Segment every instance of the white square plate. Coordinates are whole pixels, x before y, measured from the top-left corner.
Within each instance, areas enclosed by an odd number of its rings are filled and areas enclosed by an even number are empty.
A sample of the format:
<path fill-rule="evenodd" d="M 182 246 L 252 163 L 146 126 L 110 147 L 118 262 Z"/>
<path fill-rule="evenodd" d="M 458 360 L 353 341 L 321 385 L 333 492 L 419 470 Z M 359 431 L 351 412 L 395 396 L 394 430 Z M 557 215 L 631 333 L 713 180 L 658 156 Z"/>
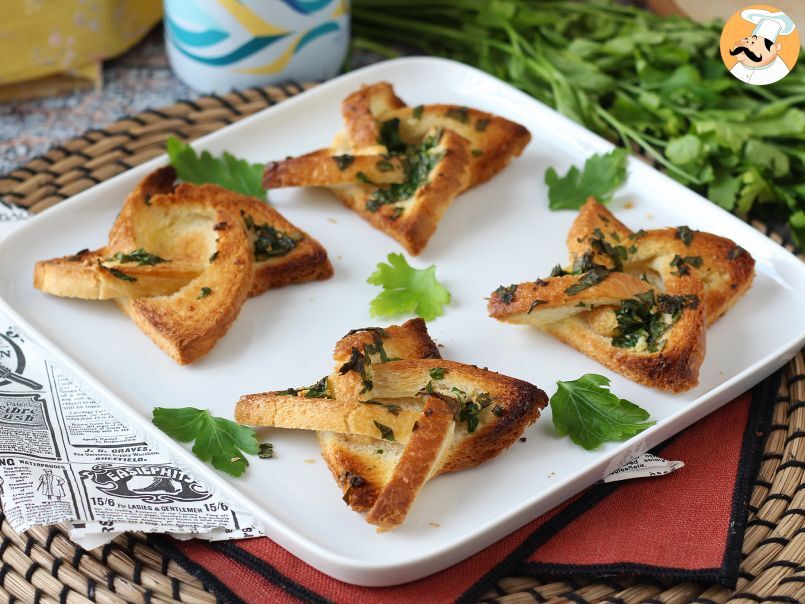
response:
<path fill-rule="evenodd" d="M 270 201 L 293 222 L 323 242 L 335 267 L 332 280 L 283 288 L 247 301 L 235 325 L 206 358 L 188 368 L 176 365 L 111 304 L 54 298 L 31 288 L 34 262 L 101 245 L 126 195 L 143 176 L 166 161 L 161 157 L 98 185 L 36 217 L 0 243 L 0 294 L 3 306 L 29 335 L 36 338 L 130 418 L 179 456 L 195 474 L 257 514 L 271 538 L 316 568 L 341 580 L 367 585 L 388 585 L 417 579 L 466 558 L 596 481 L 628 457 L 652 447 L 747 389 L 791 358 L 805 338 L 805 268 L 799 260 L 743 222 L 641 162 L 631 158 L 629 181 L 611 204 L 618 217 L 634 229 L 686 224 L 734 239 L 757 259 L 757 276 L 751 290 L 707 334 L 707 353 L 696 389 L 674 396 L 637 385 L 534 329 L 500 323 L 487 317 L 484 298 L 500 284 L 516 283 L 548 274 L 553 265 L 566 259 L 565 237 L 575 212 L 549 212 L 543 174 L 550 165 L 563 172 L 572 164 L 581 165 L 590 154 L 612 149 L 607 142 L 507 84 L 463 64 L 431 58 L 409 58 L 382 63 L 343 76 L 203 138 L 195 146 L 218 154 L 225 150 L 260 163 L 326 146 L 341 127 L 340 101 L 362 84 L 387 80 L 409 105 L 438 102 L 472 106 L 524 123 L 535 137 L 523 155 L 493 180 L 461 196 L 448 210 L 424 253 L 412 261 L 416 267 L 437 264 L 437 274 L 454 295 L 446 313 L 428 326 L 446 358 L 476 364 L 535 383 L 551 395 L 557 380 L 570 380 L 590 371 L 611 376 L 614 392 L 648 409 L 658 424 L 626 443 L 611 443 L 591 453 L 554 434 L 549 410 L 507 453 L 478 468 L 438 478 L 427 485 L 401 529 L 382 535 L 342 503 L 341 494 L 320 457 L 313 433 L 270 430 L 277 457 L 270 461 L 253 460 L 245 476 L 236 480 L 213 471 L 149 424 L 153 406 L 197 406 L 229 418 L 240 394 L 310 384 L 329 372 L 332 347 L 349 329 L 381 323 L 369 316 L 369 302 L 379 291 L 365 282 L 377 263 L 401 247 L 322 191 L 299 189 L 271 191 Z"/>

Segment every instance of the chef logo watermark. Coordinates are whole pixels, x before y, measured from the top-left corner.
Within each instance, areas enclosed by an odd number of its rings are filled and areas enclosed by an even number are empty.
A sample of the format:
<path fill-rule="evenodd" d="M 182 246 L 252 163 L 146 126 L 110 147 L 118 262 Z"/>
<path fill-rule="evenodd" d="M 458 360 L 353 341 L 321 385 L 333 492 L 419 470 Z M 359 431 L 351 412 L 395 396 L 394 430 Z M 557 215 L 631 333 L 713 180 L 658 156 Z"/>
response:
<path fill-rule="evenodd" d="M 164 503 L 201 501 L 211 497 L 211 493 L 202 485 L 174 466 L 164 464 L 143 466 L 116 466 L 102 464 L 93 466 L 91 470 L 83 470 L 79 473 L 81 478 L 92 483 L 96 489 L 108 495 L 141 500 L 146 503 L 160 504 Z"/>
<path fill-rule="evenodd" d="M 800 52 L 800 41 L 796 26 L 789 16 L 775 7 L 764 5 L 752 5 L 733 15 L 726 23 L 722 32 L 720 44 L 721 57 L 732 75 L 743 82 L 752 85 L 767 85 L 782 80 L 794 67 Z"/>

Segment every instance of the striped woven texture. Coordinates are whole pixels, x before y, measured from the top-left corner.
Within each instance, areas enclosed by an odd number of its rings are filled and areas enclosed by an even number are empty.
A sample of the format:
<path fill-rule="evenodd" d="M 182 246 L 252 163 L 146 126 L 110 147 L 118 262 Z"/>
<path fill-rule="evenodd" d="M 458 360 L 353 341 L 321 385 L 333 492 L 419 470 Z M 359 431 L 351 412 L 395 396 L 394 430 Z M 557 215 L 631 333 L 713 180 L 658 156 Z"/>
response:
<path fill-rule="evenodd" d="M 739 580 L 736 590 L 690 583 L 654 583 L 625 579 L 612 580 L 564 579 L 517 576 L 502 579 L 483 601 L 504 604 L 539 602 L 648 602 L 663 603 L 702 602 L 805 602 L 805 359 L 802 352 L 785 368 L 760 469 L 752 491 Z M 71 543 L 61 527 L 39 528 L 20 535 L 14 532 L 0 513 L 0 601 L 87 603 L 168 602 L 206 603 L 216 600 L 197 579 L 162 554 L 143 534 L 128 534 L 97 550 L 87 551 Z M 186 101 L 125 118 L 101 129 L 93 129 L 0 178 L 0 200 L 39 212 L 83 190 L 162 153 L 168 136 L 191 141 L 298 93 L 312 85 L 291 84 L 252 89 Z M 781 238 L 757 221 L 752 225 L 779 242 Z"/>

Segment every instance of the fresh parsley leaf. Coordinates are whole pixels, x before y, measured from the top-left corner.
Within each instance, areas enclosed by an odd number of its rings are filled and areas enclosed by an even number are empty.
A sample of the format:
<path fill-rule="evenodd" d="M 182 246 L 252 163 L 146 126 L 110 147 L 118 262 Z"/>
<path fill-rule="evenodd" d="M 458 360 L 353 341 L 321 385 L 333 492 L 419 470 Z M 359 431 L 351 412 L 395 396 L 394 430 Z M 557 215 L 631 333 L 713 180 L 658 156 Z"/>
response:
<path fill-rule="evenodd" d="M 248 464 L 244 454 L 258 455 L 260 451 L 255 430 L 226 419 L 213 416 L 208 411 L 190 407 L 180 408 L 162 408 L 158 407 L 153 409 L 153 423 L 164 432 L 179 442 L 195 442 L 191 450 L 201 461 L 210 462 L 217 469 L 237 477 L 243 474 Z"/>
<path fill-rule="evenodd" d="M 609 390 L 610 380 L 603 376 L 595 374 L 586 374 L 574 381 L 558 381 L 558 390 L 550 399 L 554 426 L 559 436 L 569 435 L 572 441 L 590 451 L 609 441 L 623 441 L 641 432 L 657 422 L 646 422 L 650 415 L 647 411 L 632 403 L 615 395 Z"/>
<path fill-rule="evenodd" d="M 627 174 L 627 151 L 623 149 L 615 149 L 609 153 L 601 155 L 595 154 L 586 160 L 583 170 L 579 170 L 577 166 L 572 166 L 565 176 L 559 177 L 554 168 L 549 168 L 545 174 L 545 182 L 548 186 L 549 206 L 551 210 L 568 209 L 578 210 L 591 195 L 602 203 L 608 202 L 616 190 L 625 182 Z"/>
<path fill-rule="evenodd" d="M 435 265 L 422 269 L 416 269 L 410 266 L 403 255 L 391 253 L 387 257 L 388 263 L 378 263 L 377 270 L 366 280 L 369 284 L 383 286 L 383 291 L 369 303 L 372 316 L 392 316 L 411 313 L 429 321 L 443 314 L 443 306 L 450 302 L 451 294 L 435 277 Z"/>
<path fill-rule="evenodd" d="M 273 458 L 273 443 L 261 443 L 259 446 L 258 457 L 261 459 L 268 459 Z"/>
<path fill-rule="evenodd" d="M 166 149 L 169 156 L 171 165 L 175 168 L 180 179 L 188 183 L 201 184 L 209 183 L 218 185 L 236 192 L 262 199 L 266 199 L 266 190 L 262 185 L 262 179 L 264 167 L 262 164 L 251 164 L 245 160 L 237 158 L 226 151 L 219 157 L 214 157 L 207 151 L 202 151 L 199 156 L 191 146 L 173 137 L 169 137 L 166 143 Z"/>

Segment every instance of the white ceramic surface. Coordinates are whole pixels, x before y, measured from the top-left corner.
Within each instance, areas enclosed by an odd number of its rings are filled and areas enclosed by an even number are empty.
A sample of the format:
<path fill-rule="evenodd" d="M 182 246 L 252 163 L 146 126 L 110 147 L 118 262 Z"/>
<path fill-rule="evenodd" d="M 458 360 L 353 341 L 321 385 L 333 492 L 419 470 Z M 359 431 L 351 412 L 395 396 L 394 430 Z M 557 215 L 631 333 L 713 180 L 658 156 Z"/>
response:
<path fill-rule="evenodd" d="M 535 136 L 525 153 L 496 178 L 460 197 L 448 210 L 424 253 L 411 261 L 418 267 L 436 263 L 438 276 L 453 293 L 453 302 L 429 328 L 446 358 L 477 364 L 535 383 L 551 395 L 557 379 L 568 380 L 589 372 L 609 375 L 615 392 L 649 410 L 657 425 L 625 443 L 610 443 L 591 453 L 554 434 L 549 410 L 526 433 L 528 440 L 481 467 L 429 482 L 401 529 L 381 535 L 342 503 L 339 490 L 320 457 L 313 433 L 266 430 L 277 454 L 272 461 L 253 460 L 246 475 L 238 480 L 217 473 L 148 424 L 154 405 L 207 407 L 217 415 L 229 417 L 240 394 L 309 384 L 329 372 L 332 345 L 351 328 L 387 323 L 369 317 L 369 301 L 379 291 L 365 282 L 375 265 L 400 247 L 322 191 L 298 189 L 271 191 L 271 202 L 290 219 L 323 242 L 336 269 L 332 280 L 284 288 L 247 301 L 235 325 L 206 358 L 187 368 L 175 364 L 109 303 L 59 299 L 34 290 L 30 284 L 34 261 L 101 245 L 123 199 L 141 177 L 166 160 L 161 157 L 103 183 L 39 215 L 0 243 L 0 298 L 24 331 L 44 344 L 136 424 L 154 432 L 154 439 L 177 453 L 193 472 L 256 513 L 273 539 L 310 564 L 340 580 L 367 585 L 389 585 L 419 578 L 466 558 L 594 482 L 629 457 L 660 442 L 736 396 L 786 362 L 805 342 L 805 268 L 799 260 L 746 224 L 638 160 L 631 158 L 629 181 L 611 204 L 618 217 L 635 229 L 684 224 L 733 238 L 757 259 L 757 277 L 751 290 L 709 331 L 699 387 L 679 395 L 665 394 L 633 383 L 534 329 L 495 322 L 486 316 L 485 297 L 499 285 L 537 278 L 566 258 L 565 237 L 575 212 L 549 212 L 543 174 L 550 165 L 562 172 L 594 153 L 610 150 L 609 143 L 506 84 L 470 67 L 440 59 L 412 58 L 382 63 L 348 74 L 201 139 L 195 146 L 216 153 L 226 150 L 260 163 L 326 146 L 341 125 L 340 100 L 363 84 L 387 80 L 410 105 L 442 101 L 486 109 L 525 124 Z"/>

